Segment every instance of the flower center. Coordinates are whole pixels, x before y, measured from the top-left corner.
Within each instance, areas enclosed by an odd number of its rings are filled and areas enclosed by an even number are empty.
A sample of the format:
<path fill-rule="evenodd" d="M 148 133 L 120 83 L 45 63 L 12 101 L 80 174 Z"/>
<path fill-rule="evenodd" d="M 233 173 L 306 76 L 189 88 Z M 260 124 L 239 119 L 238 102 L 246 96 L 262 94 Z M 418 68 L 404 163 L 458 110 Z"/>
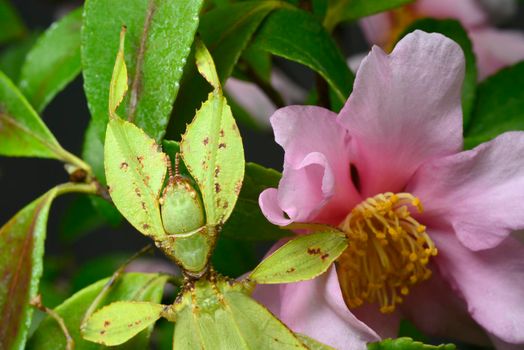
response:
<path fill-rule="evenodd" d="M 433 242 L 426 232 L 426 227 L 414 219 L 407 206 L 415 207 L 419 212 L 423 211 L 420 200 L 408 193 L 401 193 L 395 194 L 388 192 L 367 199 L 354 208 L 341 224 L 340 228 L 346 233 L 349 243 L 348 247 L 337 261 L 337 270 L 341 287 L 345 301 L 349 308 L 355 308 L 362 305 L 366 301 L 371 303 L 378 302 L 381 312 L 386 313 L 393 312 L 397 304 L 402 303 L 402 297 L 408 294 L 411 287 L 421 281 L 428 279 L 431 275 L 431 271 L 427 266 L 430 257 L 438 254 Z"/>

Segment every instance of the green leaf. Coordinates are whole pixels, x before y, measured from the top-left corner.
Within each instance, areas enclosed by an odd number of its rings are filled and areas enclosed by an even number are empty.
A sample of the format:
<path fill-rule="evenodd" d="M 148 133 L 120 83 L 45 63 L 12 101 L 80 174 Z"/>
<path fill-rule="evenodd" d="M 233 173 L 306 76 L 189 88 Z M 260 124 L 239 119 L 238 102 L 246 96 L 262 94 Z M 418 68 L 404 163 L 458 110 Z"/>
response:
<path fill-rule="evenodd" d="M 309 350 L 335 350 L 335 349 L 327 345 L 321 343 L 311 338 L 301 334 L 295 334 L 299 340 L 301 340 L 304 345 L 306 345 Z"/>
<path fill-rule="evenodd" d="M 374 1 L 366 0 L 328 0 L 328 7 L 325 19 L 324 20 L 324 24 L 331 32 L 336 26 L 336 25 L 343 21 L 352 21 L 381 12 L 385 11 L 413 2 L 413 0 L 372 0 Z"/>
<path fill-rule="evenodd" d="M 82 328 L 82 334 L 84 339 L 107 346 L 119 345 L 127 341 L 146 328 L 154 324 L 161 316 L 164 305 L 148 302 L 119 301 L 106 306 L 96 312 L 90 317 Z"/>
<path fill-rule="evenodd" d="M 205 46 L 201 40 L 196 40 L 195 45 L 195 54 L 196 64 L 199 72 L 215 90 L 221 89 L 221 86 L 213 59 Z"/>
<path fill-rule="evenodd" d="M 286 283 L 302 281 L 311 279 L 325 272 L 347 247 L 348 244 L 346 236 L 341 232 L 333 230 L 334 231 L 321 232 L 303 235 L 288 242 L 261 262 L 250 275 L 250 279 L 258 283 Z"/>
<path fill-rule="evenodd" d="M 174 348 L 191 350 L 196 349 L 215 349 L 219 350 L 240 349 L 306 349 L 288 328 L 279 321 L 265 308 L 243 293 L 246 293 L 237 285 L 220 279 L 216 284 L 205 280 L 198 281 L 192 289 L 186 291 L 175 307 L 177 311 L 177 321 L 175 325 Z"/>
<path fill-rule="evenodd" d="M 126 63 L 129 74 L 130 90 L 122 106 L 125 110 L 125 117 L 134 122 L 158 142 L 163 137 L 179 86 L 178 82 L 181 76 L 198 24 L 198 16 L 203 0 L 174 1 L 170 0 L 96 0 L 88 0 L 85 5 L 81 50 L 85 91 L 92 117 L 84 145 L 84 156 L 94 168 L 95 173 L 99 179 L 103 179 L 103 171 L 102 148 L 108 117 L 109 85 L 119 44 L 119 35 L 122 25 L 127 26 L 126 45 Z"/>
<path fill-rule="evenodd" d="M 117 107 L 121 104 L 123 99 L 125 95 L 128 90 L 128 76 L 127 69 L 124 56 L 125 36 L 126 32 L 126 27 L 122 27 L 120 34 L 120 42 L 119 47 L 114 66 L 112 76 L 110 83 L 109 94 L 109 113 L 110 117 L 117 117 L 116 113 Z"/>
<path fill-rule="evenodd" d="M 440 20 L 428 18 L 416 21 L 406 29 L 399 39 L 411 32 L 418 29 L 430 33 L 440 33 L 455 41 L 462 49 L 464 53 L 466 62 L 466 68 L 462 92 L 462 106 L 464 127 L 468 126 L 473 107 L 474 107 L 477 85 L 477 72 L 475 54 L 474 55 L 472 44 L 465 30 L 459 22 L 455 20 Z"/>
<path fill-rule="evenodd" d="M 9 156 L 36 157 L 47 158 L 64 159 L 63 153 L 65 152 L 34 110 L 27 101 L 9 79 L 0 71 L 0 155 Z"/>
<path fill-rule="evenodd" d="M 48 214 L 52 202 L 56 194 L 56 188 L 48 192 L 25 207 L 0 229 L 0 272 L 2 279 L 0 286 L 0 318 L 2 322 L 0 329 L 0 349 L 24 349 L 28 330 L 34 309 L 28 303 L 37 296 L 39 283 L 43 268 L 42 262 L 44 249 L 44 244 Z"/>
<path fill-rule="evenodd" d="M 261 26 L 254 39 L 253 46 L 289 60 L 305 65 L 322 76 L 333 90 L 337 99 L 338 103 L 344 104 L 352 89 L 354 76 L 333 39 L 313 15 L 304 11 L 293 9 L 280 9 L 271 13 Z"/>
<path fill-rule="evenodd" d="M 80 32 L 82 21 L 82 8 L 73 11 L 54 24 L 38 38 L 38 40 L 26 57 L 22 69 L 19 84 L 21 91 L 36 110 L 41 112 L 57 93 L 59 92 L 81 72 L 80 53 Z"/>
<path fill-rule="evenodd" d="M 478 87 L 476 100 L 471 121 L 469 125 L 465 130 L 465 148 L 471 148 L 483 142 L 487 141 L 504 132 L 512 130 L 524 130 L 524 61 L 511 67 L 502 70 L 480 83 Z"/>
<path fill-rule="evenodd" d="M 102 305 L 108 305 L 116 301 L 146 301 L 156 303 L 160 302 L 165 284 L 168 277 L 159 274 L 127 273 L 114 285 L 103 301 Z M 104 279 L 83 289 L 68 299 L 54 310 L 63 318 L 75 342 L 75 350 L 93 350 L 100 349 L 100 345 L 84 340 L 80 333 L 80 325 L 85 313 L 93 301 L 100 292 L 109 279 Z M 65 338 L 54 319 L 46 318 L 40 325 L 31 339 L 28 349 L 35 350 L 65 350 Z M 151 333 L 151 327 L 128 342 L 113 349 L 143 349 L 148 348 L 149 337 Z"/>
<path fill-rule="evenodd" d="M 211 225 L 221 224 L 226 221 L 233 210 L 242 186 L 245 165 L 242 141 L 235 121 L 226 100 L 222 94 L 220 87 L 217 85 L 214 92 L 210 93 L 207 100 L 197 112 L 193 121 L 187 128 L 180 144 L 181 154 L 187 168 L 197 183 L 201 192 L 206 213 L 207 223 Z M 219 84 L 214 73 L 214 64 L 205 46 L 197 44 L 197 51 L 196 55 L 200 70 L 214 84 Z"/>
<path fill-rule="evenodd" d="M 20 18 L 13 7 L 8 0 L 0 0 L 0 45 L 8 41 L 13 39 L 20 38 L 24 35 L 26 31 L 25 27 Z"/>
<path fill-rule="evenodd" d="M 158 237 L 164 235 L 164 230 L 160 215 L 159 198 L 166 174 L 168 161 L 166 155 L 160 151 L 156 142 L 135 125 L 129 122 L 116 118 L 108 122 L 105 149 L 105 164 L 107 180 L 111 197 L 115 205 L 128 221 L 139 231 L 148 236 Z"/>
<path fill-rule="evenodd" d="M 420 342 L 414 341 L 410 338 L 399 338 L 397 339 L 387 339 L 380 342 L 368 344 L 368 349 L 371 350 L 454 350 L 456 349 L 455 345 L 451 344 L 440 345 L 436 346 L 432 345 L 427 345 Z"/>
<path fill-rule="evenodd" d="M 264 190 L 271 187 L 276 188 L 280 180 L 281 174 L 273 169 L 266 168 L 254 163 L 247 163 L 245 172 L 244 183 L 234 210 L 229 219 L 223 227 L 221 234 L 231 238 L 243 240 L 276 240 L 291 235 L 289 231 L 281 229 L 277 226 L 270 223 L 261 212 L 258 202 L 259 195 Z"/>
<path fill-rule="evenodd" d="M 212 260 L 212 265 L 216 271 L 223 275 L 236 278 L 252 270 L 257 265 L 260 260 L 260 250 L 261 248 L 258 242 L 233 239 L 226 237 L 221 234 L 218 239 L 216 246 L 213 251 Z M 250 231 L 251 227 L 246 227 L 246 231 Z"/>
<path fill-rule="evenodd" d="M 247 1 L 216 8 L 202 15 L 199 31 L 203 41 L 213 56 L 220 80 L 223 84 L 231 74 L 236 63 L 262 21 L 274 9 L 283 6 L 283 2 L 275 1 Z M 206 98 L 209 87 L 205 80 L 201 77 L 193 66 L 187 66 L 181 83 L 182 88 L 174 106 L 175 115 L 170 126 L 169 135 L 177 139 L 194 116 L 194 112 Z"/>
<path fill-rule="evenodd" d="M 22 40 L 14 42 L 3 48 L 0 53 L 0 70 L 12 80 L 15 82 L 19 81 L 21 70 L 27 54 L 32 48 L 38 38 L 36 31 L 27 36 Z"/>

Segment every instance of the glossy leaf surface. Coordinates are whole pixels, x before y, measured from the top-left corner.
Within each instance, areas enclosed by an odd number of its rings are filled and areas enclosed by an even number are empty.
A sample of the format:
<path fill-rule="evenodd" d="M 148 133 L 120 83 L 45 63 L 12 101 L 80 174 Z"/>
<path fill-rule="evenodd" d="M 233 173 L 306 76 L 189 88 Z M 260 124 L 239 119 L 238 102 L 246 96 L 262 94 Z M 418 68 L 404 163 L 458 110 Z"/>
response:
<path fill-rule="evenodd" d="M 146 301 L 156 303 L 160 302 L 167 277 L 157 274 L 133 273 L 127 273 L 111 287 L 109 294 L 102 300 L 102 305 L 107 305 L 116 301 Z M 104 279 L 85 288 L 72 296 L 59 306 L 55 310 L 64 320 L 75 342 L 75 350 L 91 350 L 100 349 L 100 345 L 83 339 L 80 333 L 80 325 L 85 313 L 109 279 Z M 63 334 L 54 319 L 46 318 L 40 325 L 30 341 L 28 349 L 37 350 L 65 350 L 65 340 Z M 131 350 L 148 348 L 149 337 L 151 332 L 151 328 L 145 330 L 127 342 L 112 349 L 125 349 Z"/>
<path fill-rule="evenodd" d="M 0 44 L 23 36 L 26 30 L 19 16 L 13 7 L 8 0 L 0 0 Z"/>
<path fill-rule="evenodd" d="M 478 87 L 477 98 L 474 108 L 471 122 L 469 126 L 465 131 L 465 142 L 466 148 L 471 148 L 483 142 L 487 141 L 504 132 L 512 130 L 524 130 L 524 62 L 502 70 L 480 83 Z"/>
<path fill-rule="evenodd" d="M 346 248 L 348 244 L 345 236 L 342 232 L 336 231 L 328 231 L 303 235 L 288 242 L 261 262 L 250 275 L 250 279 L 258 283 L 286 283 L 295 282 L 312 279 L 326 271 L 331 265 L 342 253 Z"/>
<path fill-rule="evenodd" d="M 0 155 L 8 156 L 35 157 L 62 159 L 63 150 L 55 138 L 28 102 L 10 80 L 0 71 Z"/>
<path fill-rule="evenodd" d="M 55 23 L 39 37 L 35 45 L 27 55 L 22 68 L 19 86 L 22 92 L 37 111 L 41 112 L 54 96 L 59 92 L 81 72 L 80 54 L 80 32 L 82 21 L 82 9 L 80 8 L 70 13 Z"/>
<path fill-rule="evenodd" d="M 107 346 L 112 346 L 119 345 L 130 339 L 143 330 L 156 322 L 161 316 L 164 305 L 148 302 L 118 301 L 104 307 L 93 314 L 82 328 L 82 334 L 84 339 Z"/>
<path fill-rule="evenodd" d="M 304 11 L 293 9 L 280 9 L 271 13 L 261 26 L 254 39 L 253 46 L 289 60 L 305 65 L 322 76 L 333 90 L 338 102 L 344 104 L 351 91 L 354 78 L 353 74 L 348 67 L 343 56 L 332 38 L 314 16 Z"/>
<path fill-rule="evenodd" d="M 160 151 L 156 142 L 135 125 L 129 122 L 116 118 L 108 123 L 105 150 L 105 159 L 106 175 L 111 197 L 115 205 L 124 216 L 137 230 L 146 235 L 156 237 L 164 235 L 164 231 L 161 219 L 159 203 L 160 192 L 163 185 L 167 169 L 167 156 Z"/>
<path fill-rule="evenodd" d="M 132 120 L 150 136 L 159 141 L 163 136 L 179 86 L 178 82 L 182 74 L 198 23 L 202 0 L 183 0 L 179 1 L 165 0 L 88 0 L 85 5 L 82 35 L 82 59 L 85 91 L 92 117 L 84 148 L 84 156 L 94 168 L 95 173 L 99 178 L 103 178 L 102 148 L 108 116 L 109 85 L 119 44 L 119 33 L 124 24 L 127 28 L 125 53 L 130 84 L 128 96 L 124 101 L 122 117 Z"/>
<path fill-rule="evenodd" d="M 43 268 L 44 241 L 46 234 L 47 218 L 52 201 L 57 191 L 53 189 L 24 208 L 0 229 L 0 275 L 2 279 L 0 285 L 0 319 L 2 320 L 0 328 L 0 349 L 24 349 L 28 330 L 34 309 L 28 303 L 37 295 L 39 283 Z"/>

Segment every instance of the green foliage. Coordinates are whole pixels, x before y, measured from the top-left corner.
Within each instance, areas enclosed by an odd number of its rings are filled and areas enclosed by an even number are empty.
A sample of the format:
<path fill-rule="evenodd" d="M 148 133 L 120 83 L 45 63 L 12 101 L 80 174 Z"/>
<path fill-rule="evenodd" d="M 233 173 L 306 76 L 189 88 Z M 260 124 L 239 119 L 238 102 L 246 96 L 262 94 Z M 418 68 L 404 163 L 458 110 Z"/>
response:
<path fill-rule="evenodd" d="M 117 117 L 116 110 L 121 103 L 128 89 L 128 74 L 124 56 L 125 36 L 127 31 L 125 26 L 123 26 L 120 33 L 120 38 L 119 47 L 116 58 L 110 83 L 109 88 L 109 98 L 108 105 L 110 118 L 114 118 Z"/>
<path fill-rule="evenodd" d="M 273 253 L 259 264 L 250 275 L 250 279 L 258 283 L 286 283 L 295 282 L 312 279 L 326 271 L 331 265 L 343 252 L 347 247 L 348 243 L 344 233 L 334 230 L 330 231 L 314 233 L 300 236 L 288 242 Z"/>
<path fill-rule="evenodd" d="M 304 345 L 306 345 L 309 350 L 335 350 L 335 349 L 331 347 L 321 343 L 313 339 L 301 334 L 296 334 L 297 338 L 301 340 Z"/>
<path fill-rule="evenodd" d="M 354 76 L 348 67 L 344 58 L 333 39 L 314 16 L 304 11 L 293 9 L 280 9 L 270 14 L 258 31 L 253 43 L 253 47 L 270 52 L 270 53 L 307 66 L 323 77 L 334 91 L 338 103 L 344 104 L 352 89 Z"/>
<path fill-rule="evenodd" d="M 160 302 L 167 277 L 158 274 L 128 273 L 121 277 L 102 301 L 102 305 L 108 305 L 115 301 L 146 301 L 156 303 Z M 104 279 L 83 289 L 72 296 L 54 310 L 60 316 L 64 319 L 69 331 L 75 342 L 75 350 L 91 350 L 100 349 L 100 345 L 84 340 L 80 333 L 80 326 L 85 313 L 109 279 Z M 48 317 L 40 325 L 30 340 L 28 350 L 66 350 L 65 338 L 56 321 Z M 152 329 L 151 327 L 142 332 L 127 343 L 113 349 L 146 349 Z"/>
<path fill-rule="evenodd" d="M 21 72 L 21 70 L 27 54 L 32 48 L 38 37 L 36 32 L 25 37 L 21 40 L 13 42 L 1 50 L 0 55 L 0 70 L 14 82 L 18 82 Z"/>
<path fill-rule="evenodd" d="M 19 84 L 21 90 L 28 100 L 37 111 L 41 112 L 57 93 L 60 91 L 80 73 L 81 69 L 80 56 L 80 31 L 82 20 L 82 9 L 80 8 L 70 13 L 52 26 L 38 38 L 36 43 L 26 57 L 21 72 Z"/>
<path fill-rule="evenodd" d="M 417 29 L 430 33 L 435 32 L 440 33 L 453 40 L 460 45 L 465 55 L 466 67 L 464 82 L 462 88 L 462 103 L 464 126 L 465 128 L 469 123 L 472 111 L 475 101 L 477 85 L 477 72 L 475 54 L 474 55 L 472 44 L 465 30 L 459 22 L 455 20 L 440 20 L 428 18 L 416 21 L 407 28 L 399 38 L 403 37 L 407 34 Z"/>
<path fill-rule="evenodd" d="M 0 257 L 0 275 L 3 276 L 0 286 L 0 317 L 2 321 L 2 327 L 0 327 L 0 349 L 24 349 L 28 330 L 33 312 L 33 308 L 28 303 L 36 297 L 43 266 L 42 262 L 44 251 L 44 244 L 48 215 L 51 204 L 56 194 L 56 189 L 53 189 L 28 205 L 18 213 L 0 229 L 0 249 L 2 253 Z"/>
<path fill-rule="evenodd" d="M 0 74 L 0 155 L 9 156 L 36 157 L 47 158 L 64 159 L 64 151 L 55 138 L 45 125 L 37 114 L 17 88 L 13 84 L 1 71 Z"/>
<path fill-rule="evenodd" d="M 524 61 L 511 67 L 502 70 L 480 83 L 477 92 L 477 99 L 473 110 L 473 114 L 470 125 L 465 131 L 465 148 L 471 148 L 483 142 L 487 141 L 504 132 L 512 130 L 524 130 Z"/>
<path fill-rule="evenodd" d="M 13 7 L 9 2 L 9 0 L 0 0 L 0 44 L 4 43 L 11 40 L 22 37 L 26 33 L 26 29 L 19 16 Z"/>
<path fill-rule="evenodd" d="M 214 91 L 208 95 L 208 99 L 197 112 L 193 121 L 187 128 L 180 144 L 181 154 L 187 168 L 197 183 L 202 195 L 207 224 L 212 225 L 220 224 L 226 221 L 232 212 L 241 189 L 245 166 L 242 142 L 237 126 L 230 109 L 220 87 L 213 61 L 206 48 L 202 45 L 197 45 L 197 59 L 198 69 L 214 87 Z"/>
<path fill-rule="evenodd" d="M 368 350 L 455 350 L 456 348 L 454 345 L 450 344 L 435 346 L 431 345 L 427 345 L 420 342 L 414 341 L 410 338 L 403 337 L 405 338 L 391 339 L 387 339 L 380 342 L 368 344 Z"/>
<path fill-rule="evenodd" d="M 266 168 L 254 163 L 247 163 L 245 173 L 244 183 L 237 202 L 235 209 L 230 218 L 225 224 L 222 230 L 222 235 L 235 239 L 246 240 L 276 240 L 290 235 L 289 231 L 283 230 L 269 222 L 262 213 L 258 204 L 258 198 L 261 192 L 267 188 L 272 187 L 276 188 L 281 177 L 280 173 L 272 169 Z"/>
<path fill-rule="evenodd" d="M 122 344 L 156 322 L 161 316 L 164 306 L 159 304 L 148 302 L 126 301 L 118 301 L 104 307 L 94 313 L 82 327 L 82 334 L 84 339 L 107 346 L 113 346 Z"/>
<path fill-rule="evenodd" d="M 282 6 L 280 1 L 247 1 L 224 6 L 214 9 L 203 15 L 199 28 L 199 33 L 214 58 L 218 76 L 223 84 L 231 74 L 235 65 L 261 23 L 271 11 Z M 172 121 L 169 133 L 175 138 L 184 131 L 186 124 L 194 117 L 194 112 L 206 98 L 209 88 L 206 82 L 193 67 L 186 67 L 181 85 L 180 95 L 175 103 L 174 110 L 176 114 Z"/>
<path fill-rule="evenodd" d="M 272 254 L 262 261 L 248 277 L 258 283 L 286 283 L 302 281 L 311 279 L 325 272 L 347 247 L 348 243 L 345 235 L 341 232 L 333 230 L 334 231 L 321 232 L 304 235 L 289 241 Z"/>
<path fill-rule="evenodd" d="M 105 161 L 106 175 L 111 197 L 115 205 L 128 221 L 139 231 L 148 236 L 159 237 L 164 235 L 164 229 L 162 224 L 159 203 L 160 192 L 163 186 L 167 168 L 167 158 L 153 139 L 147 136 L 140 128 L 129 122 L 116 118 L 110 121 L 108 125 L 105 146 Z"/>
<path fill-rule="evenodd" d="M 219 350 L 240 349 L 307 349 L 291 332 L 266 309 L 247 296 L 241 286 L 219 279 L 218 282 L 202 281 L 196 282 L 195 287 L 186 291 L 178 303 L 174 306 L 177 313 L 177 318 L 173 345 L 175 349 L 215 349 Z"/>
<path fill-rule="evenodd" d="M 328 0 L 328 7 L 324 22 L 324 24 L 331 32 L 340 22 L 347 21 L 353 21 L 363 17 L 369 16 L 380 12 L 385 11 L 413 2 L 413 0 L 372 0 L 374 1 L 366 0 Z"/>
<path fill-rule="evenodd" d="M 146 1 L 136 0 L 88 0 L 85 5 L 81 48 L 85 91 L 92 117 L 84 145 L 84 156 L 92 166 L 97 177 L 104 179 L 102 155 L 104 135 L 106 129 L 109 89 L 115 55 L 118 49 L 118 35 L 123 24 L 127 27 L 126 46 L 126 62 L 129 73 L 130 89 L 128 96 L 124 102 L 125 117 L 134 122 L 150 136 L 159 141 L 163 136 L 179 86 L 178 82 L 182 73 L 198 23 L 198 14 L 203 1 L 195 0 L 172 1 L 168 0 Z"/>

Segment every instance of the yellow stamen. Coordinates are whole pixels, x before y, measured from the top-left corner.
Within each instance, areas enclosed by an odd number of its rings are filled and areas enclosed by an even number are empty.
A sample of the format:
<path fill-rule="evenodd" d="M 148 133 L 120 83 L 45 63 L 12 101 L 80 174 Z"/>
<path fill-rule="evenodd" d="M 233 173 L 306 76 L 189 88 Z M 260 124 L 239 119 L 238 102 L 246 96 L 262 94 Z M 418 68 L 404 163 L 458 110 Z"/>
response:
<path fill-rule="evenodd" d="M 402 296 L 408 295 L 412 285 L 430 278 L 431 272 L 427 266 L 430 257 L 438 254 L 433 242 L 427 234 L 425 226 L 421 224 L 412 217 L 408 205 L 420 212 L 424 211 L 419 199 L 408 193 L 384 193 L 368 199 L 356 206 L 341 224 L 340 228 L 345 232 L 349 242 L 348 248 L 337 261 L 337 270 L 342 291 L 348 307 L 355 308 L 362 305 L 365 301 L 372 303 L 377 302 L 380 306 L 380 312 L 389 313 L 394 311 L 397 304 L 402 303 Z"/>

